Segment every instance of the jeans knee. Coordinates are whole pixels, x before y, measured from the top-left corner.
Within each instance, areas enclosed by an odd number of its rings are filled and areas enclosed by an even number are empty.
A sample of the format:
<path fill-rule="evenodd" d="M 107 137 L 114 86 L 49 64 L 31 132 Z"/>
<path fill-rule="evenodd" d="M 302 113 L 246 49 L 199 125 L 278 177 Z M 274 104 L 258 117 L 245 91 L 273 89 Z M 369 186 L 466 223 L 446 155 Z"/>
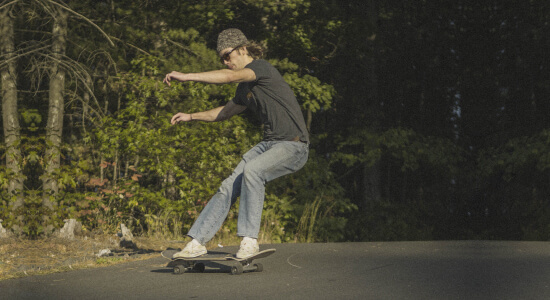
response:
<path fill-rule="evenodd" d="M 252 165 L 246 165 L 243 171 L 243 178 L 248 181 L 252 179 L 256 179 L 260 178 L 260 172 L 262 171 Z"/>

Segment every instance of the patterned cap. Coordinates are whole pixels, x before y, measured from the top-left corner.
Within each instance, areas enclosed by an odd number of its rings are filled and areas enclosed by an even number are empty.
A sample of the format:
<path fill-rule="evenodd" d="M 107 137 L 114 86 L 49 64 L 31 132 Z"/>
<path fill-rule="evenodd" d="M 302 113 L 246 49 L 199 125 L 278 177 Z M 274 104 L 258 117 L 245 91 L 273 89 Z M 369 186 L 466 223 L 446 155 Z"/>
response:
<path fill-rule="evenodd" d="M 218 35 L 217 48 L 217 52 L 219 53 L 223 50 L 227 48 L 234 48 L 246 44 L 248 41 L 246 37 L 243 32 L 238 29 L 234 28 L 230 28 L 223 31 Z"/>

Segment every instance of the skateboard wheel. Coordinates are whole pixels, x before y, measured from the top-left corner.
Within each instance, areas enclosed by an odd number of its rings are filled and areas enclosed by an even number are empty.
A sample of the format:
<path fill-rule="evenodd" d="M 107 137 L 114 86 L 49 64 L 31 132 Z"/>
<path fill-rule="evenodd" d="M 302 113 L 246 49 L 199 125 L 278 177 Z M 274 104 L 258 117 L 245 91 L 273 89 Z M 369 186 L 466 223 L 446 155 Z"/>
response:
<path fill-rule="evenodd" d="M 205 264 L 201 263 L 198 263 L 194 265 L 193 270 L 197 272 L 201 272 L 201 273 L 205 271 Z"/>
<path fill-rule="evenodd" d="M 263 265 L 260 263 L 255 263 L 254 266 L 256 268 L 256 272 L 262 272 L 263 270 Z"/>
<path fill-rule="evenodd" d="M 179 265 L 173 268 L 173 274 L 178 275 L 183 274 L 185 272 L 185 268 L 183 266 Z"/>
<path fill-rule="evenodd" d="M 231 274 L 234 275 L 239 275 L 243 273 L 244 269 L 242 265 L 241 264 L 237 264 L 233 266 L 232 266 L 231 270 Z"/>

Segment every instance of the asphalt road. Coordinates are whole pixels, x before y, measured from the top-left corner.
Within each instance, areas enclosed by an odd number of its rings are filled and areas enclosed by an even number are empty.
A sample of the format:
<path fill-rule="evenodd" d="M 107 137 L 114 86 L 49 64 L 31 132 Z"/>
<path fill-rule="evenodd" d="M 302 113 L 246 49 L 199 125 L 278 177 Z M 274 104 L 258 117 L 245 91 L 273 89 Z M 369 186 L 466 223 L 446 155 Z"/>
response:
<path fill-rule="evenodd" d="M 277 248 L 276 254 L 257 261 L 263 263 L 265 271 L 230 275 L 230 265 L 208 264 L 205 273 L 187 273 L 174 276 L 166 265 L 168 261 L 161 257 L 98 269 L 81 270 L 42 276 L 0 281 L 0 299 L 253 299 L 469 299 L 550 299 L 550 242 L 443 241 L 439 242 L 408 242 L 262 245 L 260 249 Z M 225 247 L 222 251 L 236 251 L 236 247 Z"/>

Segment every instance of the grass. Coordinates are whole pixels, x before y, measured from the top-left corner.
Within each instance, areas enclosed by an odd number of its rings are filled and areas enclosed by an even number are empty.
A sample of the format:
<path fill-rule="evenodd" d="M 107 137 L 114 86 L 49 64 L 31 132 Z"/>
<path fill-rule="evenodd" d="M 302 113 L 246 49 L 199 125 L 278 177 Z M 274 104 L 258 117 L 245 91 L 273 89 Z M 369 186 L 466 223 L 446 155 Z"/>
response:
<path fill-rule="evenodd" d="M 126 259 L 122 257 L 107 257 L 103 258 L 102 256 L 102 258 L 98 258 L 95 263 L 99 265 L 111 265 L 126 261 Z"/>
<path fill-rule="evenodd" d="M 153 258 L 168 248 L 182 248 L 191 239 L 181 233 L 182 222 L 179 216 L 172 212 L 168 211 L 154 216 L 148 216 L 148 231 L 133 239 L 138 249 L 124 249 L 119 246 L 119 238 L 113 234 L 98 234 L 88 233 L 76 236 L 73 240 L 54 238 L 45 238 L 34 240 L 11 238 L 0 239 L 0 280 L 24 277 L 34 275 L 42 275 L 73 270 L 103 267 L 138 260 Z M 297 236 L 301 242 L 313 242 L 314 228 L 319 207 L 319 201 L 315 201 L 306 207 L 304 214 L 301 219 Z M 228 218 L 223 227 L 207 245 L 208 250 L 216 248 L 220 245 L 226 246 L 239 245 L 242 238 L 235 236 L 236 218 Z M 273 235 L 274 229 L 264 223 L 259 236 L 259 244 L 278 243 L 277 234 Z M 102 257 L 96 257 L 101 249 L 110 249 L 114 256 Z"/>
<path fill-rule="evenodd" d="M 134 237 L 138 249 L 125 249 L 118 246 L 119 238 L 112 235 L 100 235 L 78 236 L 73 240 L 67 240 L 55 238 L 32 240 L 9 238 L 0 240 L 0 280 L 4 280 L 39 275 L 44 275 L 61 272 L 110 266 L 127 262 L 158 257 L 160 253 L 168 248 L 183 248 L 190 239 L 189 237 L 169 235 L 162 237 L 158 234 L 152 236 Z M 238 245 L 241 241 L 235 235 L 221 232 L 206 245 L 208 249 L 217 248 L 219 244 L 225 246 Z M 110 249 L 115 256 L 96 257 L 101 249 Z"/>
<path fill-rule="evenodd" d="M 159 255 L 169 244 L 164 240 L 145 238 L 136 238 L 139 249 L 128 249 L 120 248 L 118 244 L 118 238 L 111 235 L 96 235 L 94 236 L 79 236 L 72 240 L 67 240 L 55 238 L 32 240 L 10 238 L 0 239 L 0 280 L 24 277 L 34 275 L 41 275 L 74 270 L 101 267 L 132 261 L 151 258 Z M 101 249 L 110 249 L 115 256 L 101 257 L 96 257 Z"/>

